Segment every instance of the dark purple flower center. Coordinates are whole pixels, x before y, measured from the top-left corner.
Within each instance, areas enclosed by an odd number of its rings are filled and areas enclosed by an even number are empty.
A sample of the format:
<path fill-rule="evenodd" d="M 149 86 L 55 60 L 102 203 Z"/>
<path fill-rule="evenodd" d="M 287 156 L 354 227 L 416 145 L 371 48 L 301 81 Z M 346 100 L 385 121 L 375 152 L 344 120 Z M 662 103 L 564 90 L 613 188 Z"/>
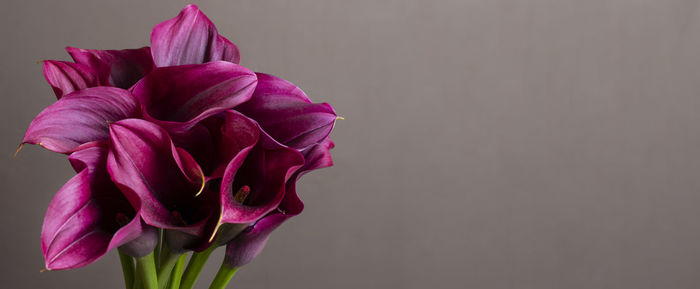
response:
<path fill-rule="evenodd" d="M 115 217 L 115 220 L 117 224 L 121 227 L 124 226 L 129 223 L 130 219 L 130 218 L 125 215 L 124 213 L 118 212 Z"/>
<path fill-rule="evenodd" d="M 187 225 L 187 224 L 183 218 L 179 211 L 175 210 L 174 209 L 171 213 L 172 215 L 178 223 L 180 223 L 179 225 L 183 226 Z"/>

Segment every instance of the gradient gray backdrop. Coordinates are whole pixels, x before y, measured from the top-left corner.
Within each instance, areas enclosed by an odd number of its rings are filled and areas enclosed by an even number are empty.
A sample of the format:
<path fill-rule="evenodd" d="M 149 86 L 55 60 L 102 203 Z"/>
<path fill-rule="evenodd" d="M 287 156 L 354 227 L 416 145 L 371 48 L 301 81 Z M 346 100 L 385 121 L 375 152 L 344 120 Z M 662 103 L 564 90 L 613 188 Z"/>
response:
<path fill-rule="evenodd" d="M 243 65 L 289 79 L 304 89 L 315 101 L 331 103 L 344 118 L 333 132 L 335 167 L 303 177 L 298 189 L 307 206 L 305 213 L 280 227 L 260 257 L 239 272 L 230 288 L 535 288 L 700 288 L 700 41 L 700 2 L 693 0 L 531 0 L 289 1 L 222 0 L 197 2 L 224 34 L 241 48 Z M 38 273 L 43 266 L 39 238 L 43 214 L 53 194 L 73 173 L 64 157 L 30 145 L 16 158 L 10 157 L 33 116 L 56 99 L 41 74 L 40 59 L 67 59 L 63 46 L 108 49 L 148 46 L 150 29 L 159 22 L 175 16 L 186 3 L 182 1 L 4 1 L 0 15 L 1 92 L 0 241 L 0 288 L 123 288 L 118 258 L 113 252 L 93 265 L 74 271 Z M 221 259 L 219 250 L 198 285 L 204 289 Z"/>

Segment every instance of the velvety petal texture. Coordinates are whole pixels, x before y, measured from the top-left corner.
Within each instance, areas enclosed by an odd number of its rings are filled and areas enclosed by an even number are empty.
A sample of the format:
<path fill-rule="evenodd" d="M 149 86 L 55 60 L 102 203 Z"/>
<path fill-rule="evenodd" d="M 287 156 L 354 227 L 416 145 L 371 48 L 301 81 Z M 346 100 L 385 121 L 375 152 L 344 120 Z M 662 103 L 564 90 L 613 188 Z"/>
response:
<path fill-rule="evenodd" d="M 38 144 L 51 151 L 62 153 L 70 153 L 80 145 L 92 141 L 103 141 L 108 139 L 108 123 L 127 118 L 140 116 L 140 107 L 135 97 L 128 91 L 112 87 L 95 87 L 81 90 L 66 95 L 42 111 L 31 123 L 23 139 L 23 143 Z"/>
<path fill-rule="evenodd" d="M 334 148 L 335 146 L 334 142 L 331 139 L 327 138 L 318 144 L 313 146 L 306 150 L 302 151 L 303 156 L 304 154 L 305 161 L 304 165 L 296 172 L 297 176 L 297 180 L 302 175 L 309 172 L 314 170 L 333 166 L 333 161 L 331 155 L 330 150 Z"/>
<path fill-rule="evenodd" d="M 108 50 L 78 49 L 80 48 L 67 47 L 66 49 L 77 64 L 83 65 L 91 68 L 95 73 L 100 85 L 107 86 L 113 86 L 126 89 L 129 88 L 153 69 L 154 65 L 149 47 L 143 47 L 138 49 Z"/>
<path fill-rule="evenodd" d="M 137 199 L 131 201 L 135 203 L 139 202 L 143 204 L 142 218 L 147 224 L 161 228 L 173 229 L 208 240 L 212 234 L 219 217 L 215 194 L 204 189 L 205 177 L 199 166 L 186 151 L 175 147 L 166 131 L 153 123 L 138 119 L 127 119 L 110 124 L 110 149 L 107 165 L 113 181 L 124 191 L 132 192 Z"/>
<path fill-rule="evenodd" d="M 304 207 L 303 203 L 295 193 L 287 193 L 277 209 L 271 212 L 241 232 L 227 244 L 225 255 L 224 263 L 231 268 L 241 267 L 249 263 L 262 252 L 272 232 L 286 220 L 301 213 Z"/>
<path fill-rule="evenodd" d="M 286 182 L 286 194 L 279 208 L 283 212 L 290 217 L 300 213 L 303 209 L 304 206 L 296 191 L 296 182 L 305 174 L 311 171 L 332 166 L 333 162 L 330 151 L 336 145 L 329 139 L 325 139 L 322 143 L 317 144 L 302 152 L 304 156 L 305 162 L 299 169 L 295 171 L 293 176 Z"/>
<path fill-rule="evenodd" d="M 251 99 L 235 109 L 256 120 L 266 132 L 270 134 L 274 139 L 285 145 L 300 149 L 319 143 L 328 137 L 335 123 L 337 116 L 332 107 L 325 103 L 317 104 L 312 102 L 303 91 L 293 84 L 281 78 L 262 73 L 257 73 L 258 83 Z"/>
<path fill-rule="evenodd" d="M 301 213 L 304 207 L 303 203 L 299 198 L 296 192 L 296 182 L 300 176 L 309 171 L 326 167 L 332 166 L 332 161 L 329 150 L 333 148 L 335 144 L 327 138 L 325 141 L 310 148 L 306 153 L 306 161 L 304 165 L 295 172 L 293 177 L 287 183 L 287 190 L 283 199 L 278 208 L 265 216 L 251 226 L 244 230 L 227 244 L 225 259 L 224 261 L 226 265 L 232 268 L 240 267 L 245 265 L 252 261 L 263 249 L 267 242 L 272 232 L 286 220 Z"/>
<path fill-rule="evenodd" d="M 67 182 L 58 192 L 50 204 L 45 217 L 41 237 L 42 250 L 46 261 L 46 268 L 52 270 L 78 268 L 93 262 L 115 247 L 123 245 L 140 237 L 145 234 L 152 234 L 153 229 L 143 225 L 139 217 L 139 207 L 133 207 L 109 178 L 105 165 L 107 156 L 107 149 L 102 144 L 91 145 L 72 154 L 69 159 L 78 174 Z"/>
<path fill-rule="evenodd" d="M 190 4 L 183 9 L 176 17 L 163 22 L 155 26 L 151 34 L 152 55 L 157 67 L 193 64 L 199 64 L 219 60 L 231 62 L 238 64 L 240 60 L 239 50 L 233 43 L 219 35 L 215 26 L 199 9 L 196 5 Z"/>
<path fill-rule="evenodd" d="M 254 121 L 234 110 L 228 110 L 218 117 L 209 119 L 207 124 L 212 140 L 211 144 L 207 147 L 192 148 L 188 150 L 200 156 L 198 160 L 200 164 L 205 163 L 207 168 L 205 170 L 208 177 L 213 179 L 222 177 L 226 168 L 234 159 L 238 162 L 242 161 L 259 141 L 260 137 L 260 128 Z"/>
<path fill-rule="evenodd" d="M 188 130 L 200 121 L 215 114 L 234 107 L 250 99 L 257 83 L 257 79 L 254 73 L 245 67 L 228 62 L 218 61 L 204 64 L 156 68 L 148 75 L 133 87 L 132 91 L 141 101 L 146 119 L 162 126 L 171 132 Z"/>
<path fill-rule="evenodd" d="M 98 79 L 94 70 L 86 65 L 63 61 L 47 60 L 43 62 L 43 73 L 46 80 L 52 88 L 57 98 L 59 99 L 64 95 L 79 90 L 90 87 L 98 86 Z"/>
<path fill-rule="evenodd" d="M 222 223 L 249 223 L 258 219 L 276 208 L 285 196 L 285 185 L 292 175 L 304 162 L 303 156 L 296 150 L 281 145 L 270 138 L 265 134 L 261 134 L 260 139 L 245 157 L 241 154 L 237 155 L 227 166 L 222 179 L 221 186 Z M 240 196 L 241 190 L 248 190 L 244 196 Z"/>

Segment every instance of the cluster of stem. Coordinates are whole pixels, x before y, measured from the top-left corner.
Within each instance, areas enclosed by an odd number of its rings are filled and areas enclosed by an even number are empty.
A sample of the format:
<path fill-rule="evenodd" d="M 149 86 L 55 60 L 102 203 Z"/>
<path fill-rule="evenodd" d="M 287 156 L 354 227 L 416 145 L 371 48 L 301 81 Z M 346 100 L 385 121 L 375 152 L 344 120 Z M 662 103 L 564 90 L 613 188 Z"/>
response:
<path fill-rule="evenodd" d="M 200 252 L 193 252 L 186 267 L 188 253 L 173 253 L 162 243 L 162 233 L 160 241 L 153 252 L 143 257 L 132 257 L 125 254 L 119 249 L 119 254 L 123 272 L 126 289 L 192 289 L 210 255 L 217 248 L 213 244 L 207 250 Z M 211 289 L 224 289 L 232 278 L 238 269 L 230 267 L 223 262 L 209 287 Z"/>

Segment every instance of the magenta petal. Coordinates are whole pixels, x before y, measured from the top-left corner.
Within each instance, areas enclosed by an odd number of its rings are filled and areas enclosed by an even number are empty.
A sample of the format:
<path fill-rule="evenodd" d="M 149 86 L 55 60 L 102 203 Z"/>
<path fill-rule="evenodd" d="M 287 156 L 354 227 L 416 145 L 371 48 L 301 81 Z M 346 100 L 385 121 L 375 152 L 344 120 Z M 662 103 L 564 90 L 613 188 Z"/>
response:
<path fill-rule="evenodd" d="M 215 128 L 216 132 L 214 133 L 217 137 L 216 152 L 211 157 L 212 171 L 209 175 L 210 178 L 218 178 L 222 177 L 226 168 L 233 159 L 237 159 L 237 162 L 241 162 L 253 148 L 260 138 L 260 130 L 257 124 L 247 117 L 234 110 L 229 110 L 224 112 L 224 120 Z"/>
<path fill-rule="evenodd" d="M 219 34 L 217 42 L 217 45 L 220 45 L 221 56 L 220 60 L 225 61 L 231 62 L 236 64 L 240 64 L 240 53 L 238 47 L 230 41 Z M 214 62 L 214 59 L 210 60 Z"/>
<path fill-rule="evenodd" d="M 152 53 L 156 66 L 160 67 L 203 63 L 221 60 L 236 63 L 240 63 L 240 56 L 238 48 L 232 43 L 219 35 L 215 26 L 195 5 L 189 4 L 178 15 L 155 26 L 152 31 L 151 36 Z"/>
<path fill-rule="evenodd" d="M 203 217 L 194 222 L 183 223 L 184 219 L 191 220 L 197 217 L 196 207 L 204 207 L 197 195 L 203 187 L 203 173 L 197 164 L 185 151 L 176 148 L 165 130 L 155 124 L 139 119 L 127 119 L 110 124 L 110 149 L 107 165 L 113 181 L 124 191 L 132 192 L 143 205 L 142 218 L 148 224 L 161 228 L 176 228 L 195 235 L 201 234 L 205 225 L 199 220 L 208 218 L 211 212 L 203 213 Z"/>
<path fill-rule="evenodd" d="M 283 214 L 271 214 L 266 216 L 250 227 L 241 233 L 235 238 L 227 244 L 224 261 L 224 264 L 231 268 L 236 268 L 241 267 L 251 262 L 263 249 L 274 229 L 278 227 L 284 221 L 290 217 Z"/>
<path fill-rule="evenodd" d="M 298 215 L 303 210 L 304 206 L 296 191 L 296 183 L 299 178 L 310 171 L 322 168 L 333 166 L 333 161 L 331 157 L 330 150 L 334 148 L 334 144 L 330 139 L 326 139 L 322 143 L 315 145 L 304 151 L 302 153 L 305 159 L 304 165 L 301 166 L 287 182 L 286 187 L 286 192 L 284 198 L 279 207 L 279 210 L 290 216 Z"/>
<path fill-rule="evenodd" d="M 115 247 L 125 244 L 139 237 L 145 232 L 138 215 L 138 208 L 134 209 L 128 201 L 110 180 L 105 168 L 107 153 L 105 146 L 93 145 L 77 151 L 71 155 L 69 159 L 78 173 L 61 188 L 52 201 L 47 211 L 42 229 L 41 243 L 46 262 L 46 268 L 51 270 L 68 269 L 81 267 L 93 262 Z"/>
<path fill-rule="evenodd" d="M 52 88 L 57 98 L 60 98 L 64 95 L 74 91 L 96 86 L 98 85 L 98 80 L 95 71 L 88 66 L 64 61 L 47 60 L 43 62 L 43 73 L 46 80 Z"/>
<path fill-rule="evenodd" d="M 31 123 L 23 139 L 23 143 L 38 144 L 52 151 L 62 153 L 69 153 L 83 143 L 108 139 L 108 123 L 130 117 L 138 116 L 140 112 L 138 103 L 131 93 L 122 89 L 110 87 L 96 87 L 85 89 L 66 95 L 42 111 Z"/>
<path fill-rule="evenodd" d="M 245 265 L 252 261 L 263 249 L 273 231 L 286 220 L 301 213 L 304 207 L 303 203 L 299 198 L 295 190 L 296 180 L 303 174 L 311 170 L 332 166 L 332 160 L 330 156 L 329 150 L 333 148 L 333 142 L 327 139 L 321 143 L 316 145 L 304 152 L 306 159 L 305 164 L 296 171 L 293 177 L 288 180 L 286 188 L 286 193 L 277 210 L 271 212 L 239 234 L 227 244 L 226 253 L 224 261 L 226 265 L 232 268 L 240 267 Z"/>
<path fill-rule="evenodd" d="M 321 142 L 329 135 L 335 123 L 337 116 L 332 107 L 325 103 L 317 104 L 311 102 L 301 89 L 286 80 L 273 76 L 257 72 L 258 83 L 251 99 L 235 109 L 257 121 L 265 131 L 282 144 L 299 149 L 303 149 L 311 145 Z"/>
<path fill-rule="evenodd" d="M 148 73 L 154 66 L 149 47 L 144 47 L 137 49 L 111 50 L 103 50 L 81 49 L 70 47 L 65 48 L 77 64 L 85 65 L 93 69 L 97 74 L 100 84 L 104 86 L 113 86 L 126 89 L 129 88 Z"/>
<path fill-rule="evenodd" d="M 216 179 L 221 178 L 226 167 L 233 158 L 240 154 L 244 157 L 251 148 L 257 143 L 260 133 L 260 128 L 256 122 L 234 110 L 226 110 L 199 123 L 187 132 L 180 134 L 171 134 L 174 143 L 179 147 L 186 149 L 197 161 L 209 179 Z"/>
<path fill-rule="evenodd" d="M 330 150 L 334 148 L 335 144 L 328 138 L 322 142 L 309 148 L 301 152 L 304 155 L 305 161 L 304 165 L 297 171 L 297 179 L 302 175 L 310 171 L 318 169 L 323 168 L 329 167 L 333 165 L 333 161 L 330 152 Z"/>
<path fill-rule="evenodd" d="M 132 88 L 133 93 L 140 99 L 144 107 L 146 119 L 162 126 L 170 132 L 189 129 L 198 122 L 207 117 L 227 109 L 232 108 L 250 99 L 257 82 L 255 74 L 246 68 L 232 63 L 219 61 L 204 64 L 167 67 L 155 69 Z"/>
<path fill-rule="evenodd" d="M 222 179 L 221 187 L 222 223 L 249 223 L 258 219 L 276 208 L 284 198 L 286 181 L 290 179 L 292 175 L 303 163 L 303 157 L 298 151 L 281 145 L 270 139 L 267 135 L 261 134 L 261 139 L 246 156 L 238 154 L 227 166 Z M 235 195 L 246 185 L 250 190 L 243 204 L 236 200 Z"/>
<path fill-rule="evenodd" d="M 176 147 L 186 150 L 196 161 L 200 165 L 206 176 L 210 176 L 211 170 L 214 163 L 218 161 L 216 158 L 216 148 L 217 136 L 213 135 L 209 127 L 202 122 L 200 122 L 188 130 L 176 134 L 170 133 L 172 140 Z M 204 121 L 208 122 L 219 117 L 211 117 Z"/>

